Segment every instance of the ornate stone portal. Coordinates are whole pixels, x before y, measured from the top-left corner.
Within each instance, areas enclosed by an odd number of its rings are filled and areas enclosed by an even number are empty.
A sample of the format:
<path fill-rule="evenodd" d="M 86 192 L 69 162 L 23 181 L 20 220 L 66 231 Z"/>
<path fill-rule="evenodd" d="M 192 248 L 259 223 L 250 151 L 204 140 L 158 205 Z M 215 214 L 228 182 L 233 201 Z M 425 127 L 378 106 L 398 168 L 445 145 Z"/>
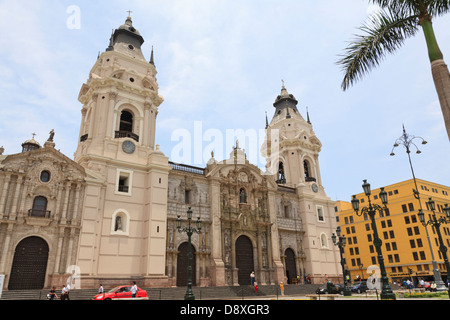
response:
<path fill-rule="evenodd" d="M 226 274 L 226 283 L 229 285 L 246 284 L 250 284 L 249 276 L 251 271 L 255 271 L 257 280 L 260 284 L 273 284 L 274 280 L 273 269 L 269 263 L 272 260 L 271 251 L 267 243 L 271 243 L 270 220 L 267 209 L 267 204 L 268 192 L 265 179 L 258 180 L 250 170 L 244 167 L 230 169 L 228 174 L 220 179 L 221 213 L 221 228 L 224 235 L 223 243 L 224 253 L 224 259 Z M 236 261 L 241 251 L 246 249 L 238 246 L 238 239 L 244 236 L 250 240 L 251 246 L 251 255 L 254 261 L 249 261 L 246 270 L 248 274 L 241 275 L 243 271 L 238 269 L 239 261 Z M 243 281 L 242 278 L 247 279 Z"/>

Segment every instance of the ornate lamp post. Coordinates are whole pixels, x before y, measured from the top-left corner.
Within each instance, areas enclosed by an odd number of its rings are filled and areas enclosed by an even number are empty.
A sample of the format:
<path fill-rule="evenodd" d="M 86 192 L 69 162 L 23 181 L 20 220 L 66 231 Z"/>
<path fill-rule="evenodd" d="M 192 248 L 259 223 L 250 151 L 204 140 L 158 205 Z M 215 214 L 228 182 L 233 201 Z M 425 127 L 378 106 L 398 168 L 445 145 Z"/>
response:
<path fill-rule="evenodd" d="M 443 209 L 446 216 L 446 218 L 441 217 L 438 219 L 435 213 L 435 202 L 429 197 L 428 206 L 433 213 L 429 221 L 425 221 L 424 211 L 420 210 L 418 214 L 420 222 L 426 227 L 426 225 L 432 225 L 436 231 L 438 236 L 439 244 L 439 249 L 442 253 L 447 271 L 447 278 L 450 275 L 449 270 L 450 272 L 449 264 L 447 256 L 447 248 L 444 244 L 441 235 L 440 229 L 440 225 L 444 223 L 446 224 L 450 222 L 446 219 L 450 218 L 450 208 L 447 203 Z M 448 292 L 450 298 L 450 289 Z"/>
<path fill-rule="evenodd" d="M 364 279 L 363 272 L 362 273 L 363 265 L 362 263 L 359 263 L 358 266 L 360 270 L 361 274 L 361 281 Z"/>
<path fill-rule="evenodd" d="M 415 188 L 413 191 L 414 197 L 418 200 L 419 204 L 419 216 L 423 210 L 417 184 L 415 175 L 410 155 L 411 151 L 411 147 L 414 146 L 416 150 L 416 155 L 421 153 L 414 141 L 415 140 L 421 140 L 421 144 L 424 145 L 428 142 L 421 137 L 419 137 L 410 135 L 406 133 L 404 125 L 403 128 L 403 132 L 402 136 L 395 141 L 393 148 L 390 155 L 393 156 L 395 155 L 393 151 L 397 147 L 401 145 L 405 147 L 408 156 L 410 167 L 414 182 Z M 445 284 L 442 280 L 441 274 L 434 256 L 432 245 L 428 231 L 428 229 L 425 224 L 425 229 L 428 243 L 431 255 L 433 270 L 434 279 L 437 287 L 437 291 L 442 291 L 446 290 Z"/>
<path fill-rule="evenodd" d="M 344 248 L 346 244 L 346 240 L 345 235 L 341 235 L 341 231 L 340 227 L 337 227 L 336 231 L 337 237 L 333 232 L 332 236 L 332 240 L 334 245 L 338 246 L 340 251 L 341 263 L 343 273 L 344 285 L 344 296 L 351 296 L 351 292 L 348 287 L 347 278 L 346 276 L 347 272 L 345 268 L 345 259 L 343 258 Z"/>
<path fill-rule="evenodd" d="M 384 206 L 384 207 L 376 204 L 372 204 L 370 198 L 371 192 L 370 185 L 367 180 L 363 180 L 363 185 L 362 185 L 364 192 L 368 199 L 369 205 L 365 207 L 359 212 L 359 201 L 354 195 L 351 201 L 353 209 L 358 216 L 360 216 L 367 213 L 371 220 L 371 224 L 374 238 L 373 242 L 377 252 L 378 258 L 378 262 L 380 266 L 381 275 L 382 287 L 381 299 L 387 299 L 396 300 L 396 296 L 392 291 L 389 285 L 386 271 L 384 263 L 384 259 L 381 250 L 382 242 L 378 235 L 375 219 L 375 215 L 376 211 L 382 212 L 386 208 L 387 202 L 387 193 L 384 188 L 380 188 L 380 192 L 379 196 Z"/>
<path fill-rule="evenodd" d="M 193 293 L 192 286 L 192 260 L 193 256 L 191 246 L 191 237 L 194 232 L 200 234 L 202 227 L 202 222 L 199 216 L 196 223 L 197 228 L 191 227 L 192 213 L 191 207 L 189 207 L 187 212 L 188 226 L 183 228 L 182 227 L 182 223 L 179 215 L 176 222 L 177 228 L 179 232 L 186 232 L 188 236 L 188 248 L 189 246 L 188 253 L 188 283 L 187 290 L 185 296 L 185 300 L 195 300 L 195 297 Z"/>

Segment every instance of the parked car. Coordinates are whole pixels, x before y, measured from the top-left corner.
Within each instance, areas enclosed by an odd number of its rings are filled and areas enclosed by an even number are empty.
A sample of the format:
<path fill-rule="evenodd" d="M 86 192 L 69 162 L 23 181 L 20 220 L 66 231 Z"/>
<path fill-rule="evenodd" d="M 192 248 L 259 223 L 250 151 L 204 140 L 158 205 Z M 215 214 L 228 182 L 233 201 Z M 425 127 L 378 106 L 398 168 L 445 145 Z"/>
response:
<path fill-rule="evenodd" d="M 330 292 L 328 292 L 327 286 L 323 287 L 324 288 L 319 288 L 316 290 L 316 294 L 343 294 L 344 288 L 342 285 L 338 284 L 333 284 L 331 288 Z"/>
<path fill-rule="evenodd" d="M 128 299 L 132 299 L 132 294 L 131 289 L 132 285 L 122 285 L 124 286 L 119 286 L 112 289 L 107 292 L 100 294 L 96 295 L 93 299 L 94 300 L 109 300 Z M 148 298 L 146 290 L 142 290 L 142 289 L 138 287 L 138 290 L 135 298 L 133 298 L 134 299 L 147 300 Z"/>
<path fill-rule="evenodd" d="M 352 284 L 351 290 L 352 292 L 361 293 L 366 292 L 368 290 L 367 283 L 364 281 L 359 281 L 361 282 L 356 282 Z"/>

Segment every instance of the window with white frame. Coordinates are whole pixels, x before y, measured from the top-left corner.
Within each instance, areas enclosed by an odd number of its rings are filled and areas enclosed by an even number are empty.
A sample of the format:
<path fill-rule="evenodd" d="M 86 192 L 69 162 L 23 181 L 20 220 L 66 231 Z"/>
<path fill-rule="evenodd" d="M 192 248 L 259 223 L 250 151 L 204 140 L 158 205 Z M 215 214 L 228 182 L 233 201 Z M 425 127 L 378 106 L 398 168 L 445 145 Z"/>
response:
<path fill-rule="evenodd" d="M 318 221 L 323 222 L 325 221 L 324 212 L 323 207 L 321 206 L 316 206 L 316 210 L 317 216 Z"/>
<path fill-rule="evenodd" d="M 116 194 L 127 195 L 131 195 L 132 191 L 132 180 L 133 172 L 129 170 L 119 169 L 117 169 L 117 173 L 115 191 Z"/>

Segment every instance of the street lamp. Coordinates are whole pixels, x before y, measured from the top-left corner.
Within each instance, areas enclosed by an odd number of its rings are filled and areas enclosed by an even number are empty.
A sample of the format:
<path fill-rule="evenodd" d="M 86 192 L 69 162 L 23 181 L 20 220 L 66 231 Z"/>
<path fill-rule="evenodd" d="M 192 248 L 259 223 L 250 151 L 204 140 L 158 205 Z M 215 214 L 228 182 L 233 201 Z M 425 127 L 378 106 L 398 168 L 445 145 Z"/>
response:
<path fill-rule="evenodd" d="M 386 271 L 384 263 L 384 259 L 381 250 L 382 242 L 378 235 L 375 219 L 375 215 L 376 211 L 380 211 L 380 215 L 386 207 L 387 203 L 387 193 L 384 188 L 380 188 L 379 196 L 383 204 L 383 207 L 377 204 L 372 204 L 370 198 L 371 191 L 369 182 L 367 184 L 367 180 L 363 180 L 363 188 L 364 192 L 368 199 L 369 205 L 365 207 L 360 210 L 359 206 L 360 202 L 354 195 L 351 201 L 353 209 L 358 216 L 368 214 L 371 220 L 371 224 L 374 238 L 373 243 L 376 249 L 378 257 L 378 262 L 380 266 L 381 275 L 382 287 L 381 299 L 387 299 L 396 300 L 395 294 L 392 291 L 389 285 Z"/>
<path fill-rule="evenodd" d="M 431 198 L 429 198 L 428 205 L 429 209 L 433 213 L 429 221 L 425 221 L 425 216 L 423 211 L 419 210 L 418 216 L 420 221 L 425 227 L 428 225 L 432 225 L 436 231 L 438 236 L 439 244 L 439 249 L 442 253 L 447 271 L 447 278 L 450 275 L 449 270 L 450 272 L 449 264 L 447 256 L 447 248 L 444 244 L 441 235 L 440 229 L 440 225 L 444 223 L 446 224 L 450 222 L 446 219 L 450 218 L 450 208 L 447 203 L 443 209 L 446 216 L 445 218 L 443 217 L 437 218 L 435 213 L 435 209 L 436 209 L 434 200 Z M 450 299 L 450 289 L 448 292 Z"/>
<path fill-rule="evenodd" d="M 188 283 L 187 290 L 185 296 L 185 300 L 195 300 L 195 297 L 193 293 L 192 286 L 192 258 L 193 258 L 191 246 L 191 237 L 194 232 L 200 234 L 202 227 L 202 222 L 199 216 L 196 222 L 197 228 L 191 227 L 192 213 L 191 207 L 189 207 L 187 213 L 188 225 L 189 226 L 182 228 L 182 221 L 179 215 L 176 221 L 176 225 L 179 232 L 186 232 L 188 236 Z"/>
<path fill-rule="evenodd" d="M 358 266 L 360 270 L 361 274 L 361 281 L 364 280 L 363 271 L 362 273 L 363 265 L 362 263 L 359 263 Z"/>
<path fill-rule="evenodd" d="M 406 150 L 408 156 L 410 167 L 414 182 L 415 188 L 413 192 L 414 197 L 418 200 L 419 204 L 419 211 L 418 216 L 423 211 L 420 196 L 412 163 L 410 154 L 411 152 L 411 146 L 414 146 L 416 150 L 416 154 L 420 154 L 421 152 L 413 141 L 417 140 L 421 140 L 421 144 L 424 145 L 428 142 L 421 137 L 419 137 L 410 135 L 406 133 L 404 125 L 403 126 L 403 132 L 402 136 L 395 141 L 393 148 L 390 155 L 395 156 L 394 149 L 400 145 L 404 146 Z M 445 284 L 442 280 L 441 274 L 436 261 L 434 255 L 432 247 L 432 243 L 429 235 L 428 230 L 425 225 L 426 234 L 431 256 L 433 269 L 433 273 L 437 291 L 442 291 L 446 290 Z"/>
<path fill-rule="evenodd" d="M 338 246 L 340 251 L 341 263 L 343 273 L 344 285 L 344 296 L 351 296 L 351 292 L 348 287 L 347 278 L 346 276 L 347 272 L 345 268 L 345 260 L 343 257 L 344 252 L 344 248 L 346 244 L 346 239 L 345 235 L 341 235 L 341 231 L 340 227 L 337 227 L 336 231 L 337 237 L 333 232 L 332 236 L 332 240 L 334 245 Z"/>

